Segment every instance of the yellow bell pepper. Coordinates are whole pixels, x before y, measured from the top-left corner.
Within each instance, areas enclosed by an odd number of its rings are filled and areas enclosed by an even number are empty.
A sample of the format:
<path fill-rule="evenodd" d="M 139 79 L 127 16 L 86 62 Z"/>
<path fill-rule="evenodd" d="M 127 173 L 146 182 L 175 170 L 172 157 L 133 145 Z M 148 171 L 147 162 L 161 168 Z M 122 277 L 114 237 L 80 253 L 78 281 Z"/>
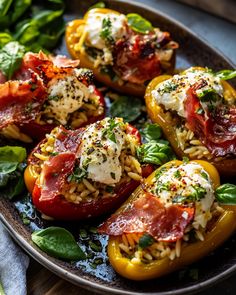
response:
<path fill-rule="evenodd" d="M 108 254 L 110 262 L 114 269 L 121 275 L 129 279 L 136 280 L 144 280 L 157 278 L 179 269 L 196 261 L 203 257 L 221 245 L 226 240 L 229 238 L 236 228 L 236 206 L 223 206 L 224 210 L 220 216 L 208 230 L 204 236 L 204 241 L 199 241 L 187 244 L 182 246 L 180 257 L 173 260 L 171 260 L 167 257 L 157 260 L 153 260 L 152 262 L 145 264 L 141 262 L 139 263 L 135 263 L 130 259 L 122 255 L 119 245 L 120 241 L 120 236 L 110 236 L 108 243 Z M 201 165 L 209 175 L 213 183 L 215 190 L 220 184 L 220 180 L 218 172 L 214 166 L 207 162 L 199 160 L 200 161 L 194 161 Z M 139 196 L 142 190 L 141 185 L 122 206 L 117 212 L 118 213 L 122 211 Z M 157 171 L 164 167 L 178 166 L 182 164 L 182 161 L 174 160 L 160 167 Z M 155 171 L 146 179 L 145 183 L 150 184 L 155 175 Z"/>
<path fill-rule="evenodd" d="M 163 107 L 157 104 L 155 99 L 152 94 L 152 92 L 157 86 L 157 85 L 166 80 L 170 79 L 173 76 L 167 75 L 162 75 L 155 78 L 151 81 L 147 87 L 145 95 L 145 100 L 148 114 L 153 122 L 158 123 L 161 127 L 166 138 L 169 141 L 177 156 L 182 159 L 185 156 L 189 157 L 189 154 L 185 154 L 183 150 L 180 148 L 178 140 L 176 134 L 175 127 L 177 123 L 175 119 L 170 117 L 168 113 L 164 109 Z M 231 176 L 236 175 L 236 158 L 222 158 L 222 160 L 216 159 L 218 160 L 213 159 L 209 161 L 215 165 L 217 169 L 222 175 L 227 176 Z M 227 81 L 222 81 L 224 91 L 223 95 L 225 100 L 236 100 L 236 91 Z M 200 67 L 194 67 L 194 69 L 205 69 Z M 204 160 L 208 161 L 207 159 L 203 158 Z M 195 158 L 189 158 L 192 160 Z"/>
<path fill-rule="evenodd" d="M 86 33 L 84 32 L 84 28 L 87 20 L 90 15 L 95 13 L 106 14 L 114 14 L 121 15 L 118 11 L 106 8 L 95 8 L 90 10 L 85 14 L 83 19 L 74 20 L 68 23 L 65 36 L 67 48 L 72 58 L 80 60 L 80 66 L 86 68 L 92 69 L 97 80 L 114 89 L 120 92 L 132 95 L 139 96 L 143 96 L 145 92 L 146 86 L 143 84 L 139 84 L 123 81 L 120 79 L 113 79 L 108 75 L 101 73 L 100 68 L 96 66 L 93 60 L 86 52 L 82 46 L 86 38 Z M 171 66 L 169 72 L 173 73 L 175 62 L 175 50 L 170 61 Z"/>

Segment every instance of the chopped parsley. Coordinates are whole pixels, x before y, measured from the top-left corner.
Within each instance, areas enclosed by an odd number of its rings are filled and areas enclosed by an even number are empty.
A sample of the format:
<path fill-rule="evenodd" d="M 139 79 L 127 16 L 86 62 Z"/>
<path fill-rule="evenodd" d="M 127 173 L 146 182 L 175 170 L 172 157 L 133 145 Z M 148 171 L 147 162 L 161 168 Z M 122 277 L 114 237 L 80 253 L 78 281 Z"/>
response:
<path fill-rule="evenodd" d="M 174 177 L 178 179 L 182 178 L 181 177 L 181 172 L 178 170 L 177 169 L 174 173 Z"/>
<path fill-rule="evenodd" d="M 176 90 L 178 88 L 178 84 L 175 84 L 169 81 L 167 81 L 164 86 L 161 90 L 162 93 L 169 93 Z"/>
<path fill-rule="evenodd" d="M 116 177 L 114 172 L 111 172 L 110 174 L 113 179 L 115 180 Z"/>
<path fill-rule="evenodd" d="M 100 33 L 100 37 L 109 43 L 113 43 L 114 41 L 113 37 L 112 36 L 112 23 L 109 17 L 105 18 L 104 18 L 102 22 L 102 29 Z"/>
<path fill-rule="evenodd" d="M 102 131 L 102 137 L 105 138 L 106 138 L 114 142 L 115 144 L 116 142 L 116 137 L 114 131 L 113 133 L 114 128 L 120 125 L 120 123 L 119 122 L 115 122 L 115 119 L 110 119 L 109 124 L 110 122 L 109 126 Z"/>
<path fill-rule="evenodd" d="M 206 172 L 203 171 L 202 170 L 201 175 L 204 179 L 209 180 L 208 174 Z"/>
<path fill-rule="evenodd" d="M 146 233 L 139 239 L 138 246 L 139 248 L 143 249 L 148 247 L 152 245 L 155 241 L 155 239 L 150 235 Z"/>
<path fill-rule="evenodd" d="M 85 177 L 86 178 L 88 173 L 87 172 L 83 167 L 82 169 L 78 166 L 76 166 L 73 172 L 69 175 L 67 179 L 69 183 L 70 182 L 74 182 L 78 183 L 82 181 Z"/>
<path fill-rule="evenodd" d="M 196 185 L 192 186 L 191 185 L 192 191 L 192 192 L 188 197 L 187 195 L 187 200 L 192 201 L 200 201 L 203 197 L 204 199 L 204 197 L 206 193 L 206 189 L 200 186 Z"/>
<path fill-rule="evenodd" d="M 48 95 L 48 100 L 56 101 L 60 100 L 60 97 L 57 95 L 50 95 L 49 97 Z"/>
<path fill-rule="evenodd" d="M 156 194 L 158 195 L 160 192 L 165 191 L 169 191 L 171 187 L 171 183 L 169 182 L 165 182 L 167 183 L 161 183 L 157 184 L 156 189 Z"/>

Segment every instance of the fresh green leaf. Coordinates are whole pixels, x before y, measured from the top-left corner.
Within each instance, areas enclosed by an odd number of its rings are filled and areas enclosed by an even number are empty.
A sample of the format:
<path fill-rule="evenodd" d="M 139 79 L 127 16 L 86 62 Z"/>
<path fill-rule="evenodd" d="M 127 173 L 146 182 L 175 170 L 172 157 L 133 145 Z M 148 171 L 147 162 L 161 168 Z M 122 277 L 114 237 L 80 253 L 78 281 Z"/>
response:
<path fill-rule="evenodd" d="M 63 14 L 63 10 L 52 11 L 50 10 L 44 10 L 42 11 L 33 16 L 35 17 L 31 20 L 31 25 L 33 25 L 37 26 L 38 29 L 42 27 L 48 26 L 50 23 L 54 21 L 58 18 Z"/>
<path fill-rule="evenodd" d="M 86 169 L 82 169 L 78 166 L 76 166 L 72 174 L 69 175 L 67 179 L 70 182 L 74 182 L 78 183 L 82 181 L 83 179 L 87 177 L 88 173 Z"/>
<path fill-rule="evenodd" d="M 107 17 L 103 19 L 102 24 L 102 30 L 100 32 L 100 37 L 106 41 L 113 44 L 114 40 L 112 36 L 112 23 L 109 17 Z"/>
<path fill-rule="evenodd" d="M 232 79 L 236 77 L 236 70 L 222 70 L 220 71 L 215 73 L 216 76 L 223 80 L 227 80 Z"/>
<path fill-rule="evenodd" d="M 6 77 L 7 79 L 11 79 L 11 78 L 15 72 L 21 66 L 23 55 L 24 57 L 25 51 L 25 47 L 21 45 L 17 42 L 16 41 L 12 41 L 5 45 L 0 51 L 0 69 Z"/>
<path fill-rule="evenodd" d="M 0 48 L 1 48 L 8 43 L 12 41 L 13 41 L 13 40 L 12 36 L 8 33 L 2 32 L 4 33 L 0 33 Z"/>
<path fill-rule="evenodd" d="M 10 7 L 13 1 L 14 0 L 0 0 L 0 17 L 5 16 L 7 14 Z"/>
<path fill-rule="evenodd" d="M 154 123 L 155 124 L 147 124 L 143 130 L 142 129 L 141 133 L 145 139 L 145 140 L 149 142 L 150 141 L 158 141 L 162 135 L 162 131 L 160 126 L 158 124 Z"/>
<path fill-rule="evenodd" d="M 139 240 L 138 245 L 139 248 L 144 249 L 152 245 L 155 241 L 155 239 L 150 235 L 145 233 Z"/>
<path fill-rule="evenodd" d="M 24 148 L 15 146 L 3 146 L 5 147 L 0 147 L 0 173 L 7 174 L 12 172 L 16 170 L 18 166 L 19 163 L 23 162 L 26 158 L 26 151 Z"/>
<path fill-rule="evenodd" d="M 216 189 L 215 194 L 217 201 L 222 204 L 229 205 L 236 205 L 236 185 L 227 183 L 220 186 Z"/>
<path fill-rule="evenodd" d="M 5 293 L 2 285 L 0 281 L 0 295 L 5 295 Z"/>
<path fill-rule="evenodd" d="M 153 30 L 152 24 L 147 20 L 138 14 L 134 13 L 129 13 L 131 14 L 127 14 L 127 18 L 129 26 L 135 31 L 140 33 L 144 34 L 148 33 Z"/>
<path fill-rule="evenodd" d="M 15 0 L 14 3 L 11 16 L 11 24 L 17 21 L 25 12 L 30 6 L 32 2 L 32 0 Z"/>
<path fill-rule="evenodd" d="M 121 117 L 127 122 L 131 122 L 138 118 L 140 116 L 142 107 L 142 102 L 139 98 L 127 96 L 121 96 L 111 104 L 110 113 L 112 117 Z"/>
<path fill-rule="evenodd" d="M 104 2 L 98 2 L 94 4 L 95 5 L 90 6 L 88 10 L 90 10 L 96 8 L 105 8 L 106 6 Z"/>
<path fill-rule="evenodd" d="M 144 163 L 148 163 L 158 165 L 160 166 L 169 161 L 175 158 L 174 154 L 170 146 L 165 144 L 153 142 L 149 142 L 149 143 L 144 144 L 137 148 L 137 155 L 140 162 Z"/>
<path fill-rule="evenodd" d="M 186 201 L 190 201 L 191 203 L 191 201 L 196 202 L 194 201 L 199 201 L 203 198 L 205 197 L 206 193 L 206 189 L 198 185 L 193 185 L 195 186 L 191 186 L 192 191 L 190 195 L 186 197 Z"/>
<path fill-rule="evenodd" d="M 48 227 L 48 228 L 41 230 L 33 232 L 31 237 L 33 242 L 42 250 L 48 254 L 53 256 L 57 258 L 68 260 L 81 260 L 87 257 L 78 245 L 73 236 L 70 232 L 63 228 L 59 227 Z"/>

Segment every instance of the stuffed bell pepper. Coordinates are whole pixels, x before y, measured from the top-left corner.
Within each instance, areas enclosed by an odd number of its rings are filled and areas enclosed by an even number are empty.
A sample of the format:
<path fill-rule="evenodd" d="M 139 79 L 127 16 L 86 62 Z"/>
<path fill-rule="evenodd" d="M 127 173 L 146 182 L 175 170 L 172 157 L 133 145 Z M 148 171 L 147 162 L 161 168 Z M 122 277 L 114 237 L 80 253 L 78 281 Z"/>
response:
<path fill-rule="evenodd" d="M 136 148 L 141 145 L 139 131 L 126 122 L 125 124 L 121 118 L 105 118 L 105 119 L 76 130 L 67 130 L 61 126 L 54 129 L 46 137 L 32 152 L 28 160 L 28 166 L 25 172 L 25 182 L 28 189 L 32 194 L 33 203 L 37 209 L 46 215 L 57 219 L 68 220 L 95 217 L 108 212 L 117 207 L 122 203 L 139 184 L 142 177 L 149 175 L 152 171 L 150 166 L 142 167 L 136 157 Z"/>
<path fill-rule="evenodd" d="M 129 279 L 136 280 L 145 280 L 159 277 L 174 271 L 194 262 L 212 251 L 226 240 L 234 231 L 236 227 L 236 206 L 221 207 L 216 200 L 217 193 L 221 192 L 219 175 L 214 166 L 206 161 L 198 160 L 186 163 L 175 160 L 162 166 L 150 175 L 136 190 L 117 212 L 98 228 L 100 233 L 109 234 L 108 253 L 110 263 L 119 274 Z"/>
<path fill-rule="evenodd" d="M 194 67 L 172 77 L 167 75 L 159 76 L 151 81 L 147 88 L 145 96 L 147 111 L 153 122 L 158 123 L 162 128 L 166 137 L 179 157 L 187 156 L 191 159 L 203 159 L 213 163 L 222 175 L 236 176 L 236 90 L 225 80 L 234 78 L 236 75 L 236 71 L 226 70 L 215 72 L 207 68 Z"/>
<path fill-rule="evenodd" d="M 145 83 L 155 77 L 163 73 L 172 73 L 175 65 L 175 50 L 179 45 L 171 39 L 169 32 L 163 32 L 158 28 L 154 28 L 151 23 L 139 15 L 132 13 L 125 15 L 113 10 L 104 8 L 95 8 L 88 11 L 85 15 L 83 19 L 75 20 L 69 23 L 66 30 L 66 41 L 68 50 L 73 58 L 81 60 L 81 66 L 94 70 L 95 78 L 118 91 L 134 95 L 142 96 L 145 91 Z"/>
<path fill-rule="evenodd" d="M 12 80 L 6 81 L 0 85 L 0 133 L 7 137 L 29 142 L 33 139 L 41 139 L 56 126 L 60 124 L 72 128 L 77 128 L 90 123 L 100 120 L 104 117 L 105 107 L 105 103 L 103 97 L 93 84 L 93 75 L 91 71 L 86 69 L 78 68 L 79 61 L 75 60 L 70 60 L 63 56 L 48 56 L 41 52 L 38 54 L 28 52 L 24 56 L 21 67 L 14 75 Z"/>

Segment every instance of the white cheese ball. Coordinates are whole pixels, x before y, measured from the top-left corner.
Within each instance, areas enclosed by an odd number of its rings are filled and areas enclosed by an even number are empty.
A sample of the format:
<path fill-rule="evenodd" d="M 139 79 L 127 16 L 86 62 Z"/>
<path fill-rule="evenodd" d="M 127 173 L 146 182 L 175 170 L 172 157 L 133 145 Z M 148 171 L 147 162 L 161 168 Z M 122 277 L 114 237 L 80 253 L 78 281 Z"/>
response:
<path fill-rule="evenodd" d="M 66 75 L 61 78 L 54 78 L 49 82 L 48 87 L 48 95 L 47 106 L 44 112 L 47 116 L 47 117 L 52 118 L 56 120 L 63 125 L 67 125 L 68 116 L 72 113 L 80 109 L 81 107 L 88 98 L 90 94 L 88 88 L 84 84 L 79 81 L 75 75 Z"/>
<path fill-rule="evenodd" d="M 173 204 L 188 204 L 188 202 L 195 202 L 195 208 L 194 225 L 197 229 L 200 226 L 204 228 L 209 220 L 211 219 L 211 215 L 210 211 L 215 199 L 214 191 L 212 182 L 208 173 L 204 170 L 202 166 L 197 163 L 191 162 L 192 163 L 183 164 L 177 167 L 173 167 L 163 172 L 157 179 L 154 184 L 154 191 L 155 193 L 162 203 L 164 203 L 167 207 Z M 202 191 L 201 195 L 199 199 L 195 197 L 196 193 L 196 189 Z"/>
<path fill-rule="evenodd" d="M 152 91 L 152 95 L 156 100 L 157 104 L 163 105 L 166 110 L 176 111 L 179 116 L 186 118 L 184 107 L 184 103 L 186 99 L 186 91 L 193 85 L 197 82 L 200 82 L 202 78 L 206 83 L 206 85 L 200 89 L 196 91 L 197 95 L 202 93 L 210 89 L 213 89 L 213 91 L 221 96 L 223 95 L 223 87 L 219 78 L 215 76 L 210 72 L 203 70 L 195 70 L 190 68 L 185 74 L 179 75 L 175 75 L 171 78 L 162 82 Z"/>
<path fill-rule="evenodd" d="M 126 33 L 126 27 L 125 25 L 127 22 L 126 16 L 122 14 L 108 13 L 110 14 L 96 13 L 90 13 L 86 21 L 85 31 L 87 32 L 87 36 L 86 41 L 88 45 L 102 50 L 106 47 L 106 43 L 104 39 L 100 36 L 104 19 L 109 19 L 111 22 L 111 36 L 114 40 L 115 41 L 123 37 Z"/>
<path fill-rule="evenodd" d="M 82 137 L 82 142 L 79 150 L 80 162 L 80 169 L 85 169 L 88 174 L 88 178 L 94 181 L 109 185 L 114 184 L 119 182 L 121 178 L 122 170 L 120 159 L 121 152 L 124 147 L 126 135 L 123 120 L 118 118 L 114 119 L 106 118 L 99 122 L 89 125 L 86 129 Z M 111 122 L 117 124 L 114 128 L 111 128 Z"/>

